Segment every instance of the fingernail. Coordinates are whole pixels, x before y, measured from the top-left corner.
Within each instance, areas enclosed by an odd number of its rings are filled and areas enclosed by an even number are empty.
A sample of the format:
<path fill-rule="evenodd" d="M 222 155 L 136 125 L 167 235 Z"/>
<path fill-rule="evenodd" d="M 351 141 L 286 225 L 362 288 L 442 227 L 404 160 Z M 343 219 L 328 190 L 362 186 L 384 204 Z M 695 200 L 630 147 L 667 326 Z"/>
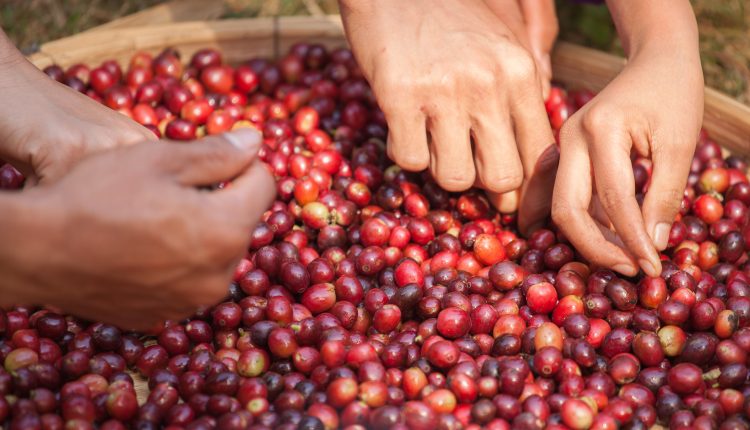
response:
<path fill-rule="evenodd" d="M 648 260 L 644 259 L 639 259 L 638 262 L 640 266 L 647 275 L 652 276 L 658 276 L 659 272 L 655 266 Z"/>
<path fill-rule="evenodd" d="M 253 129 L 247 128 L 242 128 L 222 134 L 229 142 L 242 151 L 255 151 L 260 145 L 261 141 L 261 137 L 259 132 Z"/>
<path fill-rule="evenodd" d="M 662 222 L 655 226 L 652 238 L 654 240 L 654 244 L 659 251 L 664 250 L 667 246 L 671 229 L 671 224 Z"/>
<path fill-rule="evenodd" d="M 612 267 L 613 270 L 622 274 L 630 276 L 630 275 L 634 274 L 634 269 L 632 265 L 623 263 L 620 263 Z"/>

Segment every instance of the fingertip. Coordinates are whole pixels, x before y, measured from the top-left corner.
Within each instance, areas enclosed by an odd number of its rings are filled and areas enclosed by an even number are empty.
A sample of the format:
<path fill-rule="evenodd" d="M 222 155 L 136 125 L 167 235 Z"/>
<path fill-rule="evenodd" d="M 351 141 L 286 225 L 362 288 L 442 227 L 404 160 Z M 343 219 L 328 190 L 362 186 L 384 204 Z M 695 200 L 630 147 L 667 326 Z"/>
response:
<path fill-rule="evenodd" d="M 249 166 L 245 172 L 231 183 L 221 194 L 229 195 L 235 205 L 239 201 L 245 201 L 249 205 L 248 210 L 261 214 L 266 208 L 272 204 L 277 192 L 275 179 L 272 174 L 263 162 L 257 161 Z"/>
<path fill-rule="evenodd" d="M 661 273 L 661 263 L 658 259 L 656 263 L 645 259 L 639 259 L 638 262 L 640 266 L 643 270 L 645 274 L 651 277 L 658 277 Z"/>
<path fill-rule="evenodd" d="M 266 184 L 263 188 L 265 191 L 265 199 L 268 206 L 272 203 L 276 196 L 277 192 L 275 179 L 273 175 L 265 163 L 259 163 L 261 162 L 253 164 L 255 165 L 251 168 L 257 168 L 259 172 L 258 174 Z"/>
<path fill-rule="evenodd" d="M 663 251 L 667 247 L 671 230 L 671 224 L 664 222 L 657 222 L 650 230 L 649 228 L 649 233 L 652 239 L 654 244 L 658 251 Z"/>
<path fill-rule="evenodd" d="M 500 213 L 504 213 L 506 214 L 514 212 L 518 210 L 519 202 L 519 190 L 514 190 L 509 192 L 503 193 L 488 193 L 488 196 L 491 203 Z"/>
<path fill-rule="evenodd" d="M 222 137 L 238 149 L 244 152 L 255 154 L 260 147 L 262 140 L 260 133 L 256 130 L 252 128 L 238 128 L 238 129 L 222 134 Z"/>
<path fill-rule="evenodd" d="M 423 171 L 429 167 L 430 155 L 427 139 L 427 131 L 423 114 L 416 109 L 407 109 L 403 112 L 395 113 L 387 116 L 389 128 L 386 147 L 388 157 L 401 168 L 408 171 Z"/>
<path fill-rule="evenodd" d="M 429 154 L 425 151 L 416 150 L 412 149 L 408 149 L 405 151 L 396 150 L 392 148 L 393 145 L 389 143 L 389 157 L 393 162 L 406 171 L 417 172 L 423 171 L 429 167 L 430 161 Z"/>
<path fill-rule="evenodd" d="M 440 187 L 449 192 L 460 192 L 465 191 L 472 187 L 477 179 L 476 172 L 473 165 L 471 167 L 467 166 L 459 169 L 457 165 L 447 163 L 445 159 L 441 161 L 437 160 L 441 157 L 433 157 L 430 163 L 429 169 L 432 176 L 435 181 Z"/>
<path fill-rule="evenodd" d="M 464 178 L 459 178 L 454 176 L 444 177 L 439 176 L 435 173 L 433 173 L 433 176 L 440 187 L 449 192 L 462 192 L 467 190 L 471 187 L 474 182 L 474 175 L 471 176 L 471 181 L 469 181 Z"/>
<path fill-rule="evenodd" d="M 630 264 L 626 263 L 618 263 L 612 267 L 612 271 L 613 270 L 623 275 L 630 277 L 636 276 L 638 272 L 638 268 Z"/>

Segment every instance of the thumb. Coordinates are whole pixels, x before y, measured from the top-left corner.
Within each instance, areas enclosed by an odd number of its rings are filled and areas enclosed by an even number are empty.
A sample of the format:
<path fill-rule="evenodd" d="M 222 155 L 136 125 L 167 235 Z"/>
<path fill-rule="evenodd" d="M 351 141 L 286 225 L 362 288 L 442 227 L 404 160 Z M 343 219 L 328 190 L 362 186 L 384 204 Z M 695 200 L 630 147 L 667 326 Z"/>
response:
<path fill-rule="evenodd" d="M 168 142 L 168 156 L 161 159 L 162 167 L 167 173 L 173 175 L 176 181 L 185 186 L 197 186 L 210 185 L 235 178 L 246 170 L 256 157 L 262 141 L 261 135 L 255 129 L 243 128 L 234 131 L 189 142 Z"/>
<path fill-rule="evenodd" d="M 541 54 L 549 54 L 557 37 L 559 29 L 557 17 L 555 9 L 554 0 L 517 0 L 519 1 L 523 18 L 526 24 L 532 50 Z"/>
<path fill-rule="evenodd" d="M 549 91 L 549 83 L 552 77 L 550 54 L 553 47 L 559 31 L 558 22 L 555 10 L 554 0 L 517 0 L 519 1 L 528 34 L 531 51 L 536 63 L 542 79 L 543 95 L 546 97 Z"/>
<path fill-rule="evenodd" d="M 676 145 L 666 147 L 669 149 L 660 148 L 653 153 L 653 171 L 651 181 L 642 206 L 643 215 L 647 230 L 657 250 L 664 250 L 667 246 L 672 224 L 680 208 L 689 172 L 690 161 L 693 151 Z"/>
<path fill-rule="evenodd" d="M 515 212 L 518 210 L 520 197 L 520 190 L 514 190 L 503 193 L 487 192 L 487 195 L 490 202 L 500 213 L 507 214 Z"/>

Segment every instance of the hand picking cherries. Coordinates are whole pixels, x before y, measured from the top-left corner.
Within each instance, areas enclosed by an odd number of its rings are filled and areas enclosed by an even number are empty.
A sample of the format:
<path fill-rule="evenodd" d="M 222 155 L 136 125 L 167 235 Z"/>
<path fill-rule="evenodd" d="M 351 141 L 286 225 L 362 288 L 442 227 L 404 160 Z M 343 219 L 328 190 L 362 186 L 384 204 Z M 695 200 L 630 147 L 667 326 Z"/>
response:
<path fill-rule="evenodd" d="M 277 177 L 278 199 L 254 230 L 246 256 L 237 267 L 226 301 L 183 321 L 167 321 L 156 336 L 146 336 L 40 309 L 17 307 L 0 312 L 0 427 L 10 429 L 179 429 L 260 430 L 403 429 L 426 430 L 481 429 L 749 429 L 750 263 L 748 259 L 750 187 L 740 158 L 723 158 L 720 146 L 701 135 L 680 212 L 672 228 L 660 278 L 623 278 L 608 270 L 594 270 L 584 263 L 553 225 L 522 238 L 515 232 L 516 216 L 497 214 L 479 190 L 455 195 L 440 189 L 426 174 L 408 173 L 391 164 L 385 155 L 386 123 L 349 50 L 299 43 L 277 62 L 256 58 L 234 68 L 225 64 L 218 50 L 200 50 L 185 64 L 171 48 L 154 57 L 139 52 L 124 71 L 112 60 L 90 70 L 86 65 L 47 68 L 45 73 L 143 124 L 159 136 L 181 140 L 248 126 L 262 130 L 265 142 L 260 155 Z M 593 95 L 554 88 L 546 105 L 554 129 Z M 636 193 L 641 199 L 649 184 L 651 162 L 633 158 Z M 0 188 L 20 188 L 24 179 L 10 164 L 0 167 Z M 136 395 L 136 383 L 148 389 Z"/>

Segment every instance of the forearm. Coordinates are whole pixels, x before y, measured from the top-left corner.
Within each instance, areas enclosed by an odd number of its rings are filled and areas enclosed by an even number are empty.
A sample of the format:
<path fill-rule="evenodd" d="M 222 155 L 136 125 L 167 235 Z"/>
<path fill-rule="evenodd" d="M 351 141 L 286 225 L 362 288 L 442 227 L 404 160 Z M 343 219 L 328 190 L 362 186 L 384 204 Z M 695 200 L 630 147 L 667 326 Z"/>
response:
<path fill-rule="evenodd" d="M 607 0 L 607 4 L 611 13 L 624 49 L 630 60 L 642 54 L 649 55 L 667 53 L 676 54 L 688 61 L 699 60 L 697 23 L 689 0 Z"/>
<path fill-rule="evenodd" d="M 27 123 L 34 120 L 34 111 L 45 107 L 36 98 L 36 94 L 43 87 L 40 83 L 45 82 L 48 78 L 19 52 L 4 32 L 0 28 L 0 100 L 4 101 L 0 105 L 0 158 L 14 163 L 28 161 L 27 148 L 19 148 L 16 143 L 19 139 L 17 134 L 18 124 Z"/>
<path fill-rule="evenodd" d="M 41 72 L 29 62 L 0 28 L 0 93 L 19 85 L 22 85 L 29 81 L 29 78 L 37 79 L 44 76 Z"/>

